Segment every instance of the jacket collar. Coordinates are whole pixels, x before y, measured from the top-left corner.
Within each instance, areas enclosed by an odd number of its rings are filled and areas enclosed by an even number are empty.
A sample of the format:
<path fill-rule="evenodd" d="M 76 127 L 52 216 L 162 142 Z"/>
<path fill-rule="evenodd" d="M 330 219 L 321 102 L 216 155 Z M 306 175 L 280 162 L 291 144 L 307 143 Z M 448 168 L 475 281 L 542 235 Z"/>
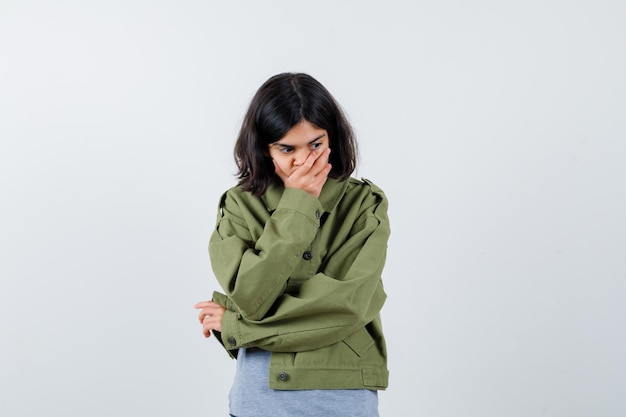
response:
<path fill-rule="evenodd" d="M 325 212 L 331 212 L 334 210 L 345 193 L 348 186 L 349 180 L 341 181 L 332 178 L 328 178 L 324 185 L 320 195 L 318 199 L 322 205 Z M 262 198 L 263 201 L 269 211 L 275 211 L 284 191 L 284 185 L 279 181 L 273 181 L 269 186 Z"/>

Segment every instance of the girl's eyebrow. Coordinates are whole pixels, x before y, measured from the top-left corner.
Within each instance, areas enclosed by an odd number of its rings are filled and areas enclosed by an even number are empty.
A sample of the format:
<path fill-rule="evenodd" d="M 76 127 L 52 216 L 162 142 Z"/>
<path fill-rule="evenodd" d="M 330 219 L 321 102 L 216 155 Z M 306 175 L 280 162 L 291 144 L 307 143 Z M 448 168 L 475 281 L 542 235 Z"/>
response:
<path fill-rule="evenodd" d="M 309 145 L 319 140 L 325 136 L 327 134 L 322 134 L 312 140 L 308 142 Z"/>
<path fill-rule="evenodd" d="M 313 144 L 315 142 L 319 140 L 325 136 L 327 134 L 322 134 L 308 142 L 307 145 Z M 293 145 L 290 145 L 282 143 L 277 141 L 278 142 L 271 143 L 270 146 L 278 146 L 293 147 Z"/>

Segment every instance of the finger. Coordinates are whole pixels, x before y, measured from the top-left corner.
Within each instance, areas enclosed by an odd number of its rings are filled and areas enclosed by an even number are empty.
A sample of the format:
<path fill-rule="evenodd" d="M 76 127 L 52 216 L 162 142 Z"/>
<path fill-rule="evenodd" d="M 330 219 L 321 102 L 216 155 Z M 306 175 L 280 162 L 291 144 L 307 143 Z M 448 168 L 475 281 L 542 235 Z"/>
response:
<path fill-rule="evenodd" d="M 214 314 L 214 309 L 210 308 L 206 307 L 208 308 L 204 308 L 198 312 L 198 319 L 201 323 L 203 321 L 206 316 L 210 316 Z"/>
<path fill-rule="evenodd" d="M 203 326 L 202 331 L 202 332 L 206 339 L 207 338 L 211 336 L 211 329 L 209 328 L 204 328 Z"/>
<path fill-rule="evenodd" d="M 315 172 L 313 175 L 313 168 L 311 174 L 311 180 L 310 185 L 318 184 L 322 183 L 321 184 L 325 183 L 332 169 L 332 165 L 328 163 L 321 167 L 315 167 Z"/>
<path fill-rule="evenodd" d="M 323 172 L 319 174 L 314 178 L 314 181 L 311 186 L 317 189 L 321 192 L 321 190 L 328 179 L 328 175 L 330 171 L 330 167 L 326 168 Z"/>
<path fill-rule="evenodd" d="M 307 156 L 301 166 L 294 170 L 290 177 L 285 177 L 292 180 L 298 178 L 303 177 L 309 174 L 312 167 L 316 161 L 319 156 L 316 150 L 312 150 Z"/>
<path fill-rule="evenodd" d="M 322 186 L 324 182 L 325 183 L 331 170 L 332 170 L 332 165 L 330 164 L 326 164 L 319 173 L 314 176 L 315 180 L 322 183 Z"/>
<path fill-rule="evenodd" d="M 323 154 L 324 153 L 320 154 L 317 150 L 314 150 L 309 153 L 302 166 L 307 168 L 306 172 L 310 171 L 310 170 L 320 158 Z"/>
<path fill-rule="evenodd" d="M 221 332 L 221 322 L 210 322 L 212 323 L 207 323 L 203 324 L 203 331 L 207 333 L 207 334 L 211 332 L 212 331 L 216 331 Z"/>
<path fill-rule="evenodd" d="M 207 301 L 200 302 L 193 306 L 196 308 L 211 308 L 222 307 L 221 305 L 211 300 Z"/>
<path fill-rule="evenodd" d="M 208 306 L 210 305 L 208 304 L 213 302 L 211 301 L 207 300 L 209 301 L 203 301 L 196 303 L 193 307 L 194 309 L 198 309 L 203 308 Z"/>
<path fill-rule="evenodd" d="M 214 316 L 215 315 L 222 314 L 220 309 L 218 308 L 204 308 L 199 312 L 198 317 L 199 321 L 202 323 L 206 317 Z"/>
<path fill-rule="evenodd" d="M 203 331 L 206 335 L 207 334 L 214 330 L 217 331 L 221 331 L 222 327 L 221 326 L 222 317 L 210 317 L 205 320 L 202 324 Z"/>
<path fill-rule="evenodd" d="M 315 162 L 322 163 L 326 163 L 328 160 L 329 155 L 331 150 L 329 149 L 331 148 L 327 148 L 323 150 L 313 150 L 312 153 L 315 153 L 316 157 Z"/>
<path fill-rule="evenodd" d="M 313 165 L 310 170 L 310 174 L 317 175 L 325 170 L 328 164 L 330 151 L 330 148 L 327 148 L 327 149 L 323 151 L 315 161 Z"/>
<path fill-rule="evenodd" d="M 325 165 L 329 163 L 329 155 L 330 157 L 331 149 L 329 148 L 327 148 L 318 159 L 319 163 L 324 166 Z"/>
<path fill-rule="evenodd" d="M 204 319 L 209 316 L 210 316 L 210 313 L 204 310 L 202 310 L 198 315 L 198 319 L 200 323 L 203 323 Z"/>

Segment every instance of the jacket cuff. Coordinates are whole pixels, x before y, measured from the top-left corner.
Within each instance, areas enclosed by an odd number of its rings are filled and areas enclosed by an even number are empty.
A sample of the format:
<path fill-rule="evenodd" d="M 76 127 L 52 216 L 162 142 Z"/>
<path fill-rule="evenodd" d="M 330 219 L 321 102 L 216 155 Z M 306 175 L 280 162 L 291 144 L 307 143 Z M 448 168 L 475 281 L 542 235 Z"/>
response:
<path fill-rule="evenodd" d="M 319 227 L 321 216 L 324 211 L 323 207 L 319 200 L 305 191 L 294 188 L 285 188 L 277 206 L 277 210 L 284 209 L 297 211 L 309 219 Z"/>
<path fill-rule="evenodd" d="M 222 319 L 222 331 L 219 332 L 215 331 L 214 334 L 218 340 L 228 352 L 231 357 L 236 358 L 241 338 L 240 338 L 238 330 L 238 321 L 241 314 L 235 310 L 232 301 L 227 296 L 219 292 L 214 291 L 212 299 L 215 303 L 225 306 L 226 310 Z"/>
<path fill-rule="evenodd" d="M 226 310 L 222 319 L 222 329 L 221 334 L 222 340 L 224 347 L 228 350 L 236 350 L 242 346 L 241 334 L 239 332 L 238 323 L 239 317 L 239 313 L 234 312 L 229 310 Z"/>
<path fill-rule="evenodd" d="M 212 301 L 224 307 L 228 310 L 235 311 L 235 309 L 234 309 L 231 301 L 226 295 L 221 293 L 217 291 L 214 291 L 212 297 Z"/>

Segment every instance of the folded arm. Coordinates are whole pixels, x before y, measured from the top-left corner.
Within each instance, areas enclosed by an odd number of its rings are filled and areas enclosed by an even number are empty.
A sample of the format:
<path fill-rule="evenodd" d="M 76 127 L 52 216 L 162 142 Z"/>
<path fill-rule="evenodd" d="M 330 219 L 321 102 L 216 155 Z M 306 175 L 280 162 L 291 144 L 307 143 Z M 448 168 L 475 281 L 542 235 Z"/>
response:
<path fill-rule="evenodd" d="M 285 261 L 280 274 L 275 271 L 255 271 L 256 280 L 250 278 L 258 294 L 251 292 L 246 300 L 236 291 L 226 290 L 227 294 L 214 293 L 214 301 L 226 307 L 222 323 L 222 340 L 229 351 L 241 347 L 258 347 L 272 351 L 305 351 L 336 343 L 376 318 L 380 311 L 386 298 L 381 278 L 386 256 L 386 250 L 390 231 L 386 213 L 387 205 L 384 196 L 361 215 L 353 227 L 350 236 L 336 252 L 329 254 L 323 270 L 304 281 L 296 294 L 284 293 L 289 273 L 296 266 L 287 266 L 289 262 Z M 263 314 L 249 314 L 249 309 L 242 301 L 252 302 L 255 311 L 257 295 L 266 303 Z M 290 253 L 293 258 L 299 258 L 302 251 L 306 246 L 300 246 Z M 236 258 L 236 253 L 231 252 L 232 259 Z"/>

